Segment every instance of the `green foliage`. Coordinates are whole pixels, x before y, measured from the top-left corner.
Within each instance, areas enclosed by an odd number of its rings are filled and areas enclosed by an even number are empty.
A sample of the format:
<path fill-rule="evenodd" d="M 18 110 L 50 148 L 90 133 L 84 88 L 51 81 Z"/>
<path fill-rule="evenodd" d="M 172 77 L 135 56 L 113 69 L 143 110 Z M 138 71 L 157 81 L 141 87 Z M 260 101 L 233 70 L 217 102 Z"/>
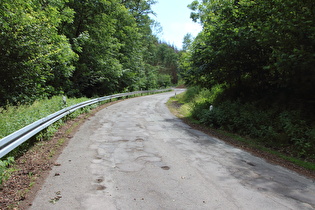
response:
<path fill-rule="evenodd" d="M 285 133 L 293 146 L 296 147 L 299 152 L 300 157 L 301 156 L 305 156 L 311 153 L 315 154 L 314 153 L 315 141 L 314 131 L 315 129 L 310 126 L 301 116 L 301 114 L 297 111 L 293 111 L 289 112 L 287 111 L 283 111 L 279 116 L 279 124 L 281 125 L 280 129 Z"/>
<path fill-rule="evenodd" d="M 160 43 L 157 48 L 156 52 L 155 57 L 156 62 L 155 65 L 159 66 L 159 73 L 163 74 L 167 74 L 171 76 L 171 81 L 173 84 L 177 84 L 178 80 L 177 75 L 177 71 L 178 53 L 176 49 L 176 48 L 165 43 Z"/>
<path fill-rule="evenodd" d="M 5 0 L 0 2 L 0 38 L 1 42 L 0 57 L 0 67 L 1 71 L 0 78 L 0 106 L 8 102 L 13 104 L 29 102 L 41 97 L 53 94 L 60 94 L 63 83 L 57 81 L 66 81 L 71 75 L 74 69 L 71 63 L 77 58 L 72 49 L 65 36 L 58 34 L 58 28 L 62 23 L 71 21 L 73 12 L 64 6 L 64 1 L 54 0 L 44 5 L 40 1 L 24 0 L 11 1 Z"/>
<path fill-rule="evenodd" d="M 222 93 L 222 89 L 208 90 L 194 87 L 189 89 L 183 98 L 187 98 L 191 108 L 191 116 L 195 119 L 204 124 L 217 129 L 220 129 L 258 140 L 262 145 L 273 148 L 280 151 L 288 151 L 292 155 L 297 157 L 314 159 L 315 147 L 314 128 L 312 128 L 312 124 L 303 119 L 303 115 L 298 111 L 283 110 L 280 108 L 271 108 L 267 109 L 259 108 L 253 103 L 242 103 L 239 101 L 231 101 L 227 100 L 219 103 L 216 102 L 217 97 Z M 212 103 L 214 109 L 210 110 L 209 107 Z M 217 95 L 213 96 L 214 94 L 216 91 Z"/>
<path fill-rule="evenodd" d="M 217 85 L 213 87 L 210 90 L 205 88 L 201 88 L 200 86 L 195 86 L 189 87 L 185 93 L 182 97 L 182 101 L 185 103 L 205 104 L 209 104 L 208 109 L 211 104 L 215 103 L 215 100 L 220 93 L 222 93 L 223 90 L 221 85 Z"/>
<path fill-rule="evenodd" d="M 191 34 L 189 33 L 188 33 L 184 36 L 183 41 L 183 51 L 185 51 L 189 50 L 190 47 L 192 43 L 193 39 Z"/>
<path fill-rule="evenodd" d="M 44 99 L 39 101 L 35 101 L 32 105 L 23 105 L 16 107 L 7 107 L 7 109 L 2 111 L 0 115 L 0 123 L 1 127 L 0 132 L 0 139 L 19 129 L 37 120 L 45 117 L 63 108 L 88 100 L 87 98 L 75 98 L 77 99 L 68 98 L 66 106 L 64 104 L 61 96 L 56 96 L 50 99 Z M 57 121 L 37 134 L 33 137 L 6 155 L 6 157 L 17 157 L 29 150 L 36 142 L 41 141 L 49 140 L 63 124 L 65 122 L 78 116 L 83 113 L 88 113 L 92 109 L 98 106 L 97 103 L 89 106 L 79 109 L 72 113 Z"/>
<path fill-rule="evenodd" d="M 10 175 L 14 170 L 15 169 L 9 167 L 14 163 L 14 159 L 13 157 L 9 157 L 5 160 L 0 160 L 0 187 L 2 186 L 3 182 L 7 180 L 10 176 Z"/>
<path fill-rule="evenodd" d="M 4 0 L 0 2 L 0 42 L 1 46 L 0 53 L 0 67 L 1 71 L 0 78 L 0 106 L 24 104 L 31 103 L 36 100 L 62 94 L 72 97 L 85 97 L 102 96 L 124 91 L 131 91 L 152 88 L 158 88 L 160 84 L 164 85 L 163 79 L 159 79 L 159 73 L 170 75 L 173 83 L 177 83 L 177 74 L 176 70 L 177 64 L 175 49 L 159 43 L 157 38 L 152 33 L 150 26 L 154 24 L 148 15 L 153 13 L 151 7 L 156 1 L 138 0 L 103 0 L 97 1 L 53 0 L 49 1 L 33 0 L 18 0 L 14 1 Z"/>
<path fill-rule="evenodd" d="M 82 95 L 90 97 L 97 95 L 104 95 L 115 90 L 118 83 L 118 79 L 122 74 L 122 66 L 118 59 L 119 49 L 122 45 L 114 35 L 116 31 L 116 25 L 119 25 L 117 15 L 120 15 L 122 9 L 115 0 L 113 3 L 104 0 L 100 1 L 94 1 L 80 2 L 71 0 L 67 4 L 75 13 L 73 22 L 64 25 L 62 29 L 64 34 L 75 44 L 79 59 L 75 66 L 75 70 L 71 79 L 72 83 L 72 87 L 66 92 L 70 95 L 77 96 L 82 96 Z"/>
<path fill-rule="evenodd" d="M 158 77 L 158 85 L 159 87 L 163 87 L 165 88 L 171 86 L 172 82 L 171 84 L 171 76 L 166 74 L 159 74 Z"/>
<path fill-rule="evenodd" d="M 63 103 L 62 96 L 55 96 L 50 99 L 44 99 L 36 101 L 30 105 L 8 106 L 4 109 L 0 107 L 0 139 L 27 125 L 51 114 L 63 108 L 65 108 Z M 69 106 L 88 100 L 87 98 L 80 98 L 76 99 L 68 98 L 67 101 L 67 106 Z"/>
<path fill-rule="evenodd" d="M 186 94 L 183 94 L 181 98 L 181 102 L 185 103 L 194 102 L 195 97 L 196 97 L 201 90 L 201 88 L 197 86 L 192 86 L 194 87 L 189 87 L 185 93 Z"/>
<path fill-rule="evenodd" d="M 264 97 L 268 100 L 266 96 L 283 96 L 288 100 L 284 103 L 291 108 L 303 102 L 302 108 L 314 115 L 315 98 L 312 92 L 315 81 L 315 65 L 314 42 L 315 32 L 314 13 L 315 1 L 286 0 L 280 1 L 276 0 L 266 1 L 260 0 L 256 1 L 246 0 L 233 1 L 227 0 L 217 0 L 215 1 L 194 1 L 189 7 L 194 10 L 192 17 L 203 25 L 203 30 L 194 41 L 189 51 L 182 55 L 180 72 L 188 84 L 197 84 L 210 89 L 214 84 L 224 84 L 233 89 L 237 89 L 231 99 L 239 99 L 246 102 L 249 98 L 256 100 Z"/>
<path fill-rule="evenodd" d="M 315 2 L 310 0 L 301 1 L 295 0 L 272 0 L 268 1 L 258 0 L 231 0 L 199 1 L 195 0 L 189 7 L 193 10 L 191 17 L 203 25 L 203 30 L 195 39 L 187 50 L 181 53 L 179 69 L 179 73 L 188 85 L 196 85 L 209 89 L 219 84 L 222 91 L 216 96 L 211 99 L 207 99 L 191 102 L 192 116 L 204 123 L 212 126 L 260 140 L 265 145 L 279 149 L 288 150 L 296 156 L 301 157 L 308 156 L 314 158 L 315 143 L 314 139 L 315 99 L 313 92 L 315 81 L 315 53 L 314 49 L 315 25 Z M 209 112 L 210 103 L 215 107 Z"/>

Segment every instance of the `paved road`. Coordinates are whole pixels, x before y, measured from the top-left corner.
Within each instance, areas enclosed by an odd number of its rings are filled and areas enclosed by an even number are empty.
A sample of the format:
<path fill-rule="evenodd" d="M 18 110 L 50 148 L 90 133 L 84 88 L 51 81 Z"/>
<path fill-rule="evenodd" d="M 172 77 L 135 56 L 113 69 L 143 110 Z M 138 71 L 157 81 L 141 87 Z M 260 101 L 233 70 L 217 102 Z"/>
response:
<path fill-rule="evenodd" d="M 269 164 L 263 160 L 241 150 L 229 146 L 217 139 L 195 130 L 184 124 L 170 113 L 164 103 L 175 93 L 172 92 L 126 100 L 102 110 L 84 124 L 72 139 L 57 161 L 60 165 L 53 168 L 49 176 L 30 209 L 89 209 L 93 210 L 114 209 L 195 209 L 273 209 L 315 209 L 315 185 L 314 180 L 307 179 L 281 167 Z"/>

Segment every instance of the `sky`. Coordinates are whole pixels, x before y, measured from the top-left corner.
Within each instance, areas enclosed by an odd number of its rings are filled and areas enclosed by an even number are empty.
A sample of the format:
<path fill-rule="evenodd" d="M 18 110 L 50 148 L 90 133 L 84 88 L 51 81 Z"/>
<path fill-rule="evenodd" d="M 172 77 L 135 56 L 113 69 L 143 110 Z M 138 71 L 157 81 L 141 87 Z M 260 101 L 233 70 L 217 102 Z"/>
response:
<path fill-rule="evenodd" d="M 188 33 L 191 33 L 194 38 L 201 30 L 203 28 L 198 24 L 193 22 L 190 17 L 191 10 L 187 6 L 194 0 L 157 0 L 158 2 L 152 6 L 152 10 L 156 13 L 156 17 L 152 16 L 150 17 L 154 19 L 159 22 L 163 30 L 158 36 L 160 40 L 175 45 L 179 49 L 181 49 L 184 36 Z"/>

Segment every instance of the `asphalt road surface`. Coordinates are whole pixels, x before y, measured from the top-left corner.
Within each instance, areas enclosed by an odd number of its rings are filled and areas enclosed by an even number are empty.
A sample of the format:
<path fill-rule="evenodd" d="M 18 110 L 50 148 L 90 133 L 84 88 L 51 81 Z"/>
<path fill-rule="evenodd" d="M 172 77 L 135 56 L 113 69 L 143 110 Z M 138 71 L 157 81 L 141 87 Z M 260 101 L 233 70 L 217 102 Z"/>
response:
<path fill-rule="evenodd" d="M 189 127 L 171 114 L 165 104 L 169 97 L 174 95 L 175 91 L 171 92 L 125 100 L 102 110 L 85 122 L 74 136 L 57 161 L 62 165 L 54 167 L 42 188 L 38 193 L 30 209 L 66 209 L 89 209 L 93 210 L 130 209 L 144 209 L 148 210 L 163 209 L 197 209 L 242 209 L 251 210 L 270 209 L 275 210 L 286 209 L 315 209 L 315 185 L 314 180 L 308 179 L 284 168 L 267 163 L 262 159 L 253 156 L 246 152 L 228 145 L 217 139 L 204 134 Z"/>

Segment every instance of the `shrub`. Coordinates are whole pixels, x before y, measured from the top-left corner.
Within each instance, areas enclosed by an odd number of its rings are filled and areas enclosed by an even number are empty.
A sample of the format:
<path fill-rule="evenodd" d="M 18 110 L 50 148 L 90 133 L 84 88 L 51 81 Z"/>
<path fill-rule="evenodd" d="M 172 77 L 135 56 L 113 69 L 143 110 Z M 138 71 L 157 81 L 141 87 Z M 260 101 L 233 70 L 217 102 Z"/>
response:
<path fill-rule="evenodd" d="M 54 96 L 53 98 L 36 101 L 32 105 L 9 106 L 4 108 L 0 108 L 0 139 L 19 129 L 23 128 L 23 127 L 32 123 L 55 112 L 60 110 L 65 107 L 64 102 L 63 104 L 62 96 Z M 87 100 L 89 99 L 85 98 L 73 99 L 69 98 L 67 102 L 66 106 L 70 106 Z"/>
<path fill-rule="evenodd" d="M 193 96 L 191 94 L 197 92 L 195 87 L 192 91 L 187 91 L 188 96 L 194 100 L 190 102 L 192 107 L 191 116 L 201 123 L 217 129 L 221 129 L 257 140 L 266 146 L 281 150 L 285 148 L 292 150 L 291 153 L 299 157 L 314 156 L 315 148 L 315 129 L 304 120 L 303 117 L 298 110 L 281 110 L 281 107 L 265 109 L 259 108 L 253 103 L 242 103 L 239 101 L 233 101 L 227 100 L 214 105 L 212 110 L 209 110 L 209 106 L 215 101 L 216 97 L 212 93 L 220 94 L 220 91 L 207 90 L 203 89 L 199 89 L 199 93 Z"/>
<path fill-rule="evenodd" d="M 5 109 L 1 107 L 0 114 L 0 139 L 38 120 L 64 108 L 84 101 L 89 100 L 87 98 L 71 99 L 67 99 L 67 104 L 64 104 L 62 96 L 56 96 L 49 99 L 45 99 L 37 101 L 30 105 L 11 106 L 7 106 Z M 84 112 L 88 112 L 91 108 L 91 106 L 95 106 L 97 105 L 92 105 L 78 110 L 63 118 L 59 120 L 42 131 L 9 153 L 4 157 L 11 157 L 9 156 L 17 157 L 27 151 L 35 142 L 49 139 L 66 120 L 73 118 Z"/>

